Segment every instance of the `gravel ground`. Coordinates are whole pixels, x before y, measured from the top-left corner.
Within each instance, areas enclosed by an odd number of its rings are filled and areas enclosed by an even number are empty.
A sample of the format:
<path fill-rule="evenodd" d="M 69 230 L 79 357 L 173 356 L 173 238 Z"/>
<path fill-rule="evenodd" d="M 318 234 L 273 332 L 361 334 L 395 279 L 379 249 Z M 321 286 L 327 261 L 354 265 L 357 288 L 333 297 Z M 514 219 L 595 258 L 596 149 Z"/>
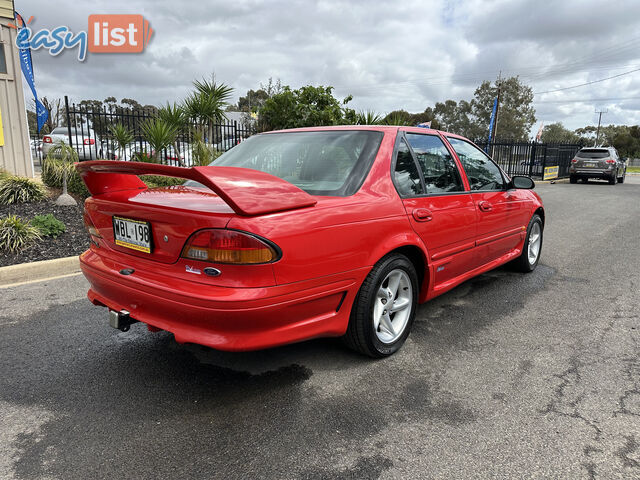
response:
<path fill-rule="evenodd" d="M 46 237 L 17 254 L 0 253 L 0 267 L 10 265 L 78 255 L 88 248 L 89 242 L 83 223 L 81 203 L 77 206 L 57 206 L 50 199 L 45 202 L 4 206 L 0 206 L 0 218 L 14 214 L 25 220 L 31 220 L 37 215 L 51 213 L 66 225 L 66 232 L 56 238 Z"/>

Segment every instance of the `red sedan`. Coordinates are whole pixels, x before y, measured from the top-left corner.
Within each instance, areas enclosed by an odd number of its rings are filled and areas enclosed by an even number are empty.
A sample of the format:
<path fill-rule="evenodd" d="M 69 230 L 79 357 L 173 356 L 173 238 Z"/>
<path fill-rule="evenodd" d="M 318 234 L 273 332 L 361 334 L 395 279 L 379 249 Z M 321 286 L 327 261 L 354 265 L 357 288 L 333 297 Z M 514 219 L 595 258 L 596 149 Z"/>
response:
<path fill-rule="evenodd" d="M 195 343 L 230 351 L 261 349 L 318 337 L 340 336 L 355 350 L 377 358 L 397 352 L 409 334 L 418 305 L 477 275 L 509 262 L 525 273 L 534 270 L 540 258 L 544 221 L 543 205 L 529 177 L 508 177 L 484 152 L 461 136 L 421 128 L 344 126 L 278 131 L 253 136 L 222 155 L 212 166 L 184 168 L 134 162 L 88 161 L 76 165 L 92 195 L 85 203 L 85 222 L 93 243 L 80 257 L 82 269 L 91 285 L 88 296 L 94 304 L 108 307 L 111 325 L 126 331 L 132 322 L 145 322 L 150 330 L 170 330 L 179 343 Z M 187 179 L 184 185 L 166 188 L 147 188 L 137 174 L 167 175 Z"/>

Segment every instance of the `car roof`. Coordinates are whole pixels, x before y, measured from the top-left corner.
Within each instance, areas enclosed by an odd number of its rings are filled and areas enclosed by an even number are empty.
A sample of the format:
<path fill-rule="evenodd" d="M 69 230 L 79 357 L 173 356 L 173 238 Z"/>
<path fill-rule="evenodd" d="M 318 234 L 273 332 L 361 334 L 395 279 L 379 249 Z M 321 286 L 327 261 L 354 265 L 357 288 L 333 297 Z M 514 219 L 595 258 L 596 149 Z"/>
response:
<path fill-rule="evenodd" d="M 343 130 L 348 131 L 358 130 L 369 131 L 379 131 L 389 133 L 394 133 L 398 131 L 405 131 L 413 133 L 419 133 L 423 134 L 428 133 L 434 133 L 457 138 L 466 138 L 462 136 L 434 129 L 429 129 L 421 127 L 401 126 L 373 125 L 340 125 L 338 126 L 330 126 L 308 127 L 289 129 L 276 130 L 262 133 L 268 134 L 272 133 L 295 132 L 326 131 L 339 131 Z"/>

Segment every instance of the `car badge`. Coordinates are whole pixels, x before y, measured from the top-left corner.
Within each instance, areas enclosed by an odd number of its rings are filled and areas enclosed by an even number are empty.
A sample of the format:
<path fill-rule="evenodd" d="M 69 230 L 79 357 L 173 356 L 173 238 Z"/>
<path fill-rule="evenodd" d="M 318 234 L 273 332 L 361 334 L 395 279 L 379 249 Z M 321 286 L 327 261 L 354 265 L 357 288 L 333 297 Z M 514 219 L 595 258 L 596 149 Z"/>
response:
<path fill-rule="evenodd" d="M 187 273 L 191 273 L 199 275 L 201 274 L 201 270 L 198 269 L 194 267 L 187 265 L 185 267 Z"/>

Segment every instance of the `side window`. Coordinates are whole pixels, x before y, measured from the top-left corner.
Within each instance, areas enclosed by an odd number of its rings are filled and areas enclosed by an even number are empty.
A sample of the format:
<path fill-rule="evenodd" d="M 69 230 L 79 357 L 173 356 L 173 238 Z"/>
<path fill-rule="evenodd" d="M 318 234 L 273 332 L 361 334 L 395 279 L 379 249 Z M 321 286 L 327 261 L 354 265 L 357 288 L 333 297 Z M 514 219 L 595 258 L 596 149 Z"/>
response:
<path fill-rule="evenodd" d="M 458 156 L 464 168 L 470 183 L 471 190 L 502 190 L 505 185 L 504 179 L 498 167 L 490 159 L 486 154 L 468 142 L 456 138 L 448 137 L 448 140 Z"/>
<path fill-rule="evenodd" d="M 424 194 L 422 183 L 415 163 L 406 142 L 402 139 L 398 150 L 394 174 L 395 178 L 395 184 L 398 191 L 402 196 L 412 196 Z"/>
<path fill-rule="evenodd" d="M 411 147 L 417 158 L 422 171 L 426 187 L 426 194 L 433 194 L 463 191 L 464 189 L 462 183 L 456 164 L 442 141 L 439 137 L 432 135 L 415 134 L 407 133 L 406 137 Z"/>

